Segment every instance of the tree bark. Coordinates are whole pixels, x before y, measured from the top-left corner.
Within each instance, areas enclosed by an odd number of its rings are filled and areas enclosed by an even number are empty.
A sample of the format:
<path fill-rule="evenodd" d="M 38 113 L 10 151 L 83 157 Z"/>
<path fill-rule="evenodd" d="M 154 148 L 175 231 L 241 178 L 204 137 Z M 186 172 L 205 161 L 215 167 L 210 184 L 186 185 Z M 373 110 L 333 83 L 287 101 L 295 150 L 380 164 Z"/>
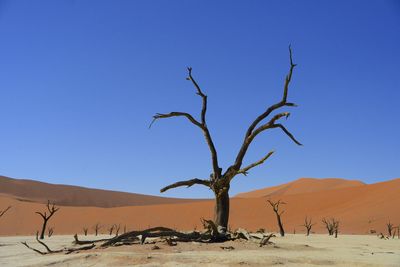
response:
<path fill-rule="evenodd" d="M 221 190 L 222 192 L 216 194 L 216 198 L 214 213 L 214 221 L 217 226 L 225 227 L 226 230 L 228 226 L 229 214 L 229 210 L 230 206 L 229 195 L 228 190 L 224 191 Z"/>
<path fill-rule="evenodd" d="M 44 239 L 46 227 L 47 225 L 47 220 L 44 220 L 42 227 L 41 234 L 40 235 L 40 239 Z"/>
<path fill-rule="evenodd" d="M 278 223 L 280 234 L 282 236 L 282 238 L 285 234 L 283 227 L 283 224 L 282 224 L 280 215 L 277 213 L 276 214 Z"/>

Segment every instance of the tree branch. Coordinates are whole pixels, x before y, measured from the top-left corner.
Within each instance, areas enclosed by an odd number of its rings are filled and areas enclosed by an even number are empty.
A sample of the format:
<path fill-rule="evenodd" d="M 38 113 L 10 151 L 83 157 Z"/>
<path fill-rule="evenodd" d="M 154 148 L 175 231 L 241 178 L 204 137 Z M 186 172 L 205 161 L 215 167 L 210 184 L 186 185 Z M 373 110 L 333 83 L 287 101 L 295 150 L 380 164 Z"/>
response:
<path fill-rule="evenodd" d="M 5 210 L 1 211 L 0 212 L 0 217 L 2 217 L 10 208 L 11 210 L 11 206 L 8 206 Z"/>
<path fill-rule="evenodd" d="M 184 116 L 185 117 L 191 122 L 195 125 L 201 128 L 202 128 L 202 126 L 200 122 L 193 118 L 193 116 L 188 113 L 182 112 L 171 112 L 167 114 L 158 113 L 152 117 L 154 118 L 149 126 L 149 129 L 157 119 L 169 118 L 174 117 Z"/>
<path fill-rule="evenodd" d="M 43 242 L 39 240 L 38 235 L 38 231 L 36 234 L 36 241 L 43 246 L 44 246 L 47 252 L 43 252 L 28 245 L 27 242 L 20 242 L 29 249 L 30 249 L 42 255 L 53 254 L 62 253 L 69 254 L 74 252 L 78 252 L 84 250 L 89 250 L 94 248 L 95 246 L 95 244 L 94 243 L 88 246 L 81 247 L 75 248 L 65 248 L 57 250 L 52 250 Z"/>
<path fill-rule="evenodd" d="M 192 82 L 193 84 L 197 90 L 197 94 L 202 97 L 202 103 L 201 120 L 203 125 L 206 125 L 206 120 L 207 102 L 207 96 L 203 93 L 201 89 L 195 80 L 192 75 L 192 68 L 190 67 L 188 67 L 188 75 L 187 80 L 193 81 Z"/>
<path fill-rule="evenodd" d="M 283 95 L 282 102 L 286 103 L 287 99 L 289 85 L 291 80 L 293 71 L 295 69 L 293 68 L 297 66 L 298 65 L 293 63 L 292 54 L 291 46 L 289 44 L 289 50 L 290 64 L 290 68 L 289 73 L 286 77 L 284 87 L 284 93 Z"/>
<path fill-rule="evenodd" d="M 198 184 L 203 185 L 209 187 L 211 186 L 211 182 L 207 180 L 197 179 L 199 178 L 195 178 L 190 180 L 184 181 L 180 181 L 172 184 L 165 187 L 160 190 L 161 193 L 173 188 L 184 186 L 190 187 L 195 184 Z"/>
<path fill-rule="evenodd" d="M 291 46 L 289 46 L 289 52 L 290 66 L 289 73 L 286 75 L 284 87 L 282 100 L 278 102 L 267 108 L 267 110 L 256 118 L 250 126 L 246 132 L 244 140 L 242 145 L 239 151 L 234 164 L 232 167 L 238 170 L 241 166 L 245 155 L 247 151 L 249 146 L 254 138 L 253 132 L 257 125 L 266 118 L 274 111 L 280 108 L 286 106 L 293 107 L 297 106 L 293 103 L 288 103 L 287 100 L 289 86 L 292 78 L 293 71 L 296 66 L 297 65 L 293 63 Z"/>
<path fill-rule="evenodd" d="M 290 115 L 290 113 L 288 112 L 284 112 L 282 113 L 276 114 L 269 122 L 257 128 L 249 137 L 250 142 L 261 132 L 274 127 L 276 121 L 283 117 L 286 117 L 286 120 Z"/>
<path fill-rule="evenodd" d="M 220 169 L 218 163 L 217 151 L 216 150 L 206 123 L 207 101 L 207 97 L 202 91 L 200 87 L 193 77 L 192 74 L 192 68 L 188 66 L 187 71 L 188 69 L 188 75 L 187 80 L 191 81 L 195 87 L 197 91 L 197 93 L 202 99 L 202 100 L 201 123 L 203 132 L 211 153 L 212 163 L 214 175 L 213 179 L 215 179 L 219 178 L 220 174 Z"/>
<path fill-rule="evenodd" d="M 191 122 L 200 128 L 203 132 L 205 138 L 210 150 L 214 175 L 212 179 L 216 179 L 220 177 L 220 173 L 221 171 L 219 167 L 218 162 L 217 152 L 213 143 L 212 138 L 206 123 L 207 101 L 207 97 L 202 91 L 200 87 L 193 77 L 192 74 L 192 68 L 188 66 L 188 76 L 186 79 L 192 82 L 196 89 L 196 94 L 200 96 L 202 99 L 201 122 L 197 121 L 193 116 L 188 113 L 182 112 L 173 112 L 166 114 L 157 113 L 154 117 L 149 127 L 149 129 L 157 119 L 175 117 L 180 116 L 184 116 Z"/>
<path fill-rule="evenodd" d="M 274 202 L 269 199 L 267 200 L 273 209 L 275 213 L 278 213 L 279 211 L 279 206 L 282 204 L 286 204 L 286 203 L 280 200 L 279 200 L 276 202 Z"/>
<path fill-rule="evenodd" d="M 53 251 L 43 242 L 39 240 L 39 234 L 40 233 L 36 232 L 36 238 L 37 242 L 45 247 L 48 253 L 52 253 L 55 251 Z"/>
<path fill-rule="evenodd" d="M 260 160 L 247 166 L 246 167 L 239 170 L 238 173 L 238 174 L 242 174 L 246 176 L 247 176 L 249 170 L 252 168 L 262 164 L 274 153 L 274 151 L 270 151 L 269 153 Z"/>
<path fill-rule="evenodd" d="M 302 144 L 297 140 L 295 138 L 282 124 L 275 124 L 271 127 L 274 128 L 278 128 L 282 129 L 283 132 L 287 135 L 288 135 L 289 138 L 298 145 L 302 146 Z"/>
<path fill-rule="evenodd" d="M 43 215 L 41 212 L 34 212 L 39 215 L 45 220 L 47 219 L 46 211 Z"/>
<path fill-rule="evenodd" d="M 47 208 L 50 214 L 49 215 L 48 219 L 50 219 L 59 209 L 60 208 L 56 208 L 54 202 L 50 208 L 50 200 L 48 200 Z"/>
<path fill-rule="evenodd" d="M 26 242 L 25 240 L 25 242 L 21 242 L 21 244 L 22 244 L 27 247 L 27 248 L 32 250 L 42 255 L 44 255 L 48 254 L 39 250 L 29 246 Z"/>

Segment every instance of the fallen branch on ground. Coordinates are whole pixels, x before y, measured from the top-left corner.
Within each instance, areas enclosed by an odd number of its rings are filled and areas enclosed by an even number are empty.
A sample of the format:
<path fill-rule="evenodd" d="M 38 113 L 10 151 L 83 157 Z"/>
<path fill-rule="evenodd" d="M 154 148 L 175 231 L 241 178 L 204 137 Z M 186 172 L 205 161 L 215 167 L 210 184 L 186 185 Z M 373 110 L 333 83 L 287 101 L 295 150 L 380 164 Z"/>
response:
<path fill-rule="evenodd" d="M 49 248 L 49 246 L 44 243 L 45 242 L 39 240 L 38 235 L 38 231 L 36 234 L 36 241 L 40 244 L 45 247 L 46 251 L 44 252 L 34 248 L 28 245 L 27 242 L 20 242 L 29 249 L 30 249 L 42 255 L 53 254 L 61 253 L 68 254 L 75 252 L 78 252 L 84 250 L 89 250 L 95 247 L 95 244 L 90 244 L 92 245 L 76 248 L 65 248 L 57 250 L 53 250 Z"/>
<path fill-rule="evenodd" d="M 155 227 L 140 231 L 131 231 L 118 236 L 106 239 L 90 240 L 79 240 L 78 235 L 75 233 L 73 244 L 79 247 L 64 248 L 57 250 L 52 250 L 44 242 L 39 240 L 37 232 L 36 241 L 40 244 L 45 247 L 46 251 L 42 251 L 32 247 L 25 242 L 22 242 L 23 245 L 32 250 L 42 255 L 60 253 L 69 254 L 75 252 L 97 248 L 105 248 L 113 246 L 117 246 L 148 243 L 145 239 L 152 238 L 157 238 L 151 241 L 151 243 L 161 242 L 165 242 L 170 246 L 175 246 L 179 242 L 189 242 L 212 243 L 231 241 L 242 239 L 257 243 L 261 247 L 269 244 L 273 244 L 270 239 L 275 236 L 274 234 L 256 233 L 251 233 L 246 230 L 240 228 L 233 232 L 226 231 L 222 232 L 218 229 L 213 221 L 203 219 L 202 222 L 206 230 L 202 232 L 197 231 L 185 232 L 181 232 L 165 227 Z M 96 243 L 102 243 L 97 246 Z"/>

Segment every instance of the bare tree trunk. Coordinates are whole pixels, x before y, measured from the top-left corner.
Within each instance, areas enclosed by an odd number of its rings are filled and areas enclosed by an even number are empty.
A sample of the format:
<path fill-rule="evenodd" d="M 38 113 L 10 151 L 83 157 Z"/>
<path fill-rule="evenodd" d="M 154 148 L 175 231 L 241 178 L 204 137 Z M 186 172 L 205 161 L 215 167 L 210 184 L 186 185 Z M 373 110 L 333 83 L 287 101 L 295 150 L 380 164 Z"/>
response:
<path fill-rule="evenodd" d="M 267 200 L 267 201 L 271 206 L 273 210 L 276 215 L 279 229 L 281 237 L 282 235 L 282 238 L 285 234 L 285 233 L 281 219 L 281 215 L 285 212 L 283 211 L 279 212 L 279 208 L 281 204 L 286 204 L 286 203 L 279 200 L 276 202 L 270 201 L 272 200 Z"/>
<path fill-rule="evenodd" d="M 284 232 L 283 225 L 281 219 L 281 217 L 279 213 L 276 213 L 278 225 L 279 227 L 280 235 L 283 237 L 285 234 L 285 230 Z"/>
<path fill-rule="evenodd" d="M 304 226 L 306 229 L 306 236 L 309 236 L 313 225 L 316 225 L 312 223 L 312 218 L 308 219 L 307 215 L 305 218 L 304 224 L 301 226 Z"/>
<path fill-rule="evenodd" d="M 261 133 L 268 130 L 279 129 L 298 145 L 302 145 L 285 126 L 278 122 L 282 119 L 289 117 L 290 112 L 283 112 L 273 115 L 276 110 L 286 107 L 297 107 L 296 103 L 287 102 L 289 86 L 292 79 L 293 70 L 297 65 L 293 63 L 291 47 L 289 45 L 289 51 L 290 67 L 289 72 L 286 76 L 281 100 L 270 106 L 251 123 L 247 130 L 242 144 L 239 150 L 234 163 L 223 172 L 219 165 L 217 150 L 215 146 L 206 122 L 206 116 L 208 103 L 208 99 L 192 75 L 192 68 L 188 67 L 188 75 L 187 80 L 192 82 L 196 90 L 196 94 L 202 98 L 202 105 L 200 119 L 197 119 L 189 113 L 185 112 L 174 111 L 169 113 L 156 113 L 153 117 L 153 119 L 149 126 L 149 129 L 156 120 L 177 117 L 185 118 L 191 123 L 202 131 L 211 154 L 212 172 L 207 179 L 194 178 L 187 180 L 176 182 L 160 189 L 160 192 L 164 192 L 170 189 L 185 186 L 190 187 L 194 185 L 203 185 L 214 191 L 216 200 L 214 212 L 214 218 L 215 224 L 219 226 L 222 233 L 228 227 L 229 213 L 229 195 L 228 193 L 231 180 L 238 174 L 247 175 L 249 170 L 264 163 L 274 152 L 272 151 L 259 160 L 244 167 L 243 166 L 243 161 L 251 143 Z M 280 228 L 283 229 L 282 223 L 280 221 Z M 281 236 L 283 231 L 281 229 Z"/>
<path fill-rule="evenodd" d="M 389 238 L 391 235 L 392 237 L 393 224 L 389 221 L 387 224 L 387 229 Z"/>
<path fill-rule="evenodd" d="M 43 223 L 41 232 L 40 239 L 44 239 L 46 227 L 48 220 L 60 209 L 55 207 L 55 204 L 50 205 L 50 200 L 48 200 L 48 202 L 46 206 L 47 207 L 47 211 L 43 212 L 34 212 L 37 214 L 41 216 L 43 220 Z"/>
<path fill-rule="evenodd" d="M 44 239 L 46 227 L 47 225 L 47 221 L 49 221 L 45 219 L 43 223 L 41 233 L 40 235 L 40 239 Z"/>
<path fill-rule="evenodd" d="M 229 195 L 227 191 L 225 191 L 217 195 L 216 193 L 216 200 L 214 212 L 214 221 L 216 225 L 220 226 L 225 228 L 225 230 L 227 229 L 229 217 L 229 212 L 230 204 Z"/>

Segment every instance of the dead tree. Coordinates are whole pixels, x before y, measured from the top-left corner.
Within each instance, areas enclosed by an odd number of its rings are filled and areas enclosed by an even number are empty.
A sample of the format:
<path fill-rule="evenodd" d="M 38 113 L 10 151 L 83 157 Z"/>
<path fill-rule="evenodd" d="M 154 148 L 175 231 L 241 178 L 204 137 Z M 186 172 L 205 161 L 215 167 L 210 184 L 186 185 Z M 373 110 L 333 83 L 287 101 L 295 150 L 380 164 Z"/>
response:
<path fill-rule="evenodd" d="M 113 225 L 112 225 L 108 228 L 109 234 L 109 235 L 113 235 L 112 234 L 116 226 L 114 223 Z"/>
<path fill-rule="evenodd" d="M 11 206 L 9 206 L 4 210 L 0 211 L 0 217 L 2 217 L 7 211 L 11 209 Z"/>
<path fill-rule="evenodd" d="M 233 178 L 239 174 L 247 175 L 250 169 L 262 164 L 275 152 L 273 150 L 257 161 L 243 167 L 243 161 L 248 150 L 254 139 L 261 133 L 267 130 L 278 129 L 288 136 L 296 145 L 301 145 L 285 126 L 277 121 L 283 118 L 289 118 L 290 112 L 282 112 L 274 115 L 273 112 L 286 107 L 295 107 L 295 104 L 287 101 L 288 95 L 289 85 L 291 81 L 293 71 L 296 66 L 293 62 L 292 57 L 292 52 L 289 45 L 289 53 L 290 65 L 289 72 L 286 76 L 281 100 L 269 107 L 252 122 L 245 133 L 244 138 L 236 157 L 235 162 L 224 171 L 219 164 L 217 152 L 210 132 L 206 122 L 207 102 L 207 97 L 202 90 L 192 75 L 192 68 L 188 67 L 188 75 L 187 79 L 194 85 L 196 92 L 202 99 L 202 106 L 200 120 L 197 119 L 190 114 L 185 112 L 158 113 L 154 115 L 150 128 L 156 120 L 175 117 L 181 117 L 185 118 L 192 124 L 200 129 L 204 136 L 211 155 L 212 172 L 209 178 L 203 179 L 195 178 L 170 184 L 159 191 L 164 192 L 170 189 L 185 186 L 190 187 L 194 185 L 202 185 L 211 189 L 215 196 L 214 220 L 223 235 L 225 233 L 228 225 L 230 204 L 229 199 L 229 194 L 230 184 Z"/>
<path fill-rule="evenodd" d="M 53 227 L 49 227 L 48 230 L 48 235 L 49 239 L 53 234 L 54 232 L 54 228 Z"/>
<path fill-rule="evenodd" d="M 74 252 L 78 252 L 80 251 L 93 249 L 95 246 L 96 245 L 92 243 L 91 245 L 77 248 L 65 248 L 57 250 L 53 250 L 49 248 L 50 247 L 43 242 L 39 240 L 38 235 L 38 231 L 36 234 L 36 241 L 43 246 L 46 250 L 45 252 L 42 251 L 34 248 L 28 245 L 27 242 L 20 242 L 29 249 L 34 251 L 42 255 L 53 254 L 62 253 L 69 254 Z"/>
<path fill-rule="evenodd" d="M 83 231 L 85 236 L 87 236 L 88 232 L 88 228 L 87 227 L 83 227 Z"/>
<path fill-rule="evenodd" d="M 397 230 L 398 239 L 400 239 L 400 225 L 398 225 Z"/>
<path fill-rule="evenodd" d="M 382 232 L 377 236 L 381 239 L 389 239 L 389 237 L 385 237 L 383 233 Z"/>
<path fill-rule="evenodd" d="M 339 230 L 339 221 L 337 220 L 335 221 L 334 222 L 334 228 L 333 226 L 334 230 L 335 238 L 337 238 Z"/>
<path fill-rule="evenodd" d="M 97 236 L 99 231 L 101 227 L 102 226 L 98 223 L 96 223 L 93 228 L 95 232 L 95 236 Z"/>
<path fill-rule="evenodd" d="M 325 218 L 323 218 L 322 221 L 324 223 L 329 235 L 333 235 L 333 226 L 330 220 L 328 220 Z"/>
<path fill-rule="evenodd" d="M 312 223 L 312 219 L 310 217 L 309 221 L 306 215 L 304 223 L 302 226 L 304 226 L 306 229 L 306 236 L 309 236 L 312 228 L 313 225 L 314 227 L 315 223 Z"/>
<path fill-rule="evenodd" d="M 334 218 L 330 218 L 330 219 L 323 218 L 322 221 L 325 225 L 328 231 L 329 236 L 330 235 L 334 235 L 334 233 L 336 238 L 339 230 L 339 221 Z"/>
<path fill-rule="evenodd" d="M 118 236 L 119 234 L 119 233 L 121 226 L 120 224 L 116 225 L 115 223 L 115 235 Z"/>
<path fill-rule="evenodd" d="M 399 230 L 399 228 L 397 227 L 393 227 L 392 239 L 394 239 L 396 235 L 396 232 L 400 231 Z"/>
<path fill-rule="evenodd" d="M 393 228 L 393 224 L 389 221 L 386 225 L 387 225 L 388 236 L 391 237 L 392 235 Z"/>
<path fill-rule="evenodd" d="M 397 231 L 398 239 L 400 239 L 400 225 L 397 226 Z"/>
<path fill-rule="evenodd" d="M 52 216 L 60 209 L 58 208 L 56 208 L 54 202 L 51 206 L 49 199 L 48 202 L 46 206 L 48 210 L 43 213 L 41 212 L 34 212 L 39 215 L 43 218 L 43 223 L 41 232 L 40 237 L 40 239 L 44 239 L 46 227 L 47 223 Z"/>
<path fill-rule="evenodd" d="M 272 200 L 267 200 L 268 202 L 271 206 L 275 214 L 276 214 L 278 226 L 279 227 L 280 235 L 283 237 L 285 234 L 284 227 L 283 229 L 283 224 L 281 219 L 281 215 L 285 212 L 283 211 L 279 212 L 279 206 L 282 204 L 286 204 L 286 203 L 279 200 L 276 202 L 270 201 Z"/>

